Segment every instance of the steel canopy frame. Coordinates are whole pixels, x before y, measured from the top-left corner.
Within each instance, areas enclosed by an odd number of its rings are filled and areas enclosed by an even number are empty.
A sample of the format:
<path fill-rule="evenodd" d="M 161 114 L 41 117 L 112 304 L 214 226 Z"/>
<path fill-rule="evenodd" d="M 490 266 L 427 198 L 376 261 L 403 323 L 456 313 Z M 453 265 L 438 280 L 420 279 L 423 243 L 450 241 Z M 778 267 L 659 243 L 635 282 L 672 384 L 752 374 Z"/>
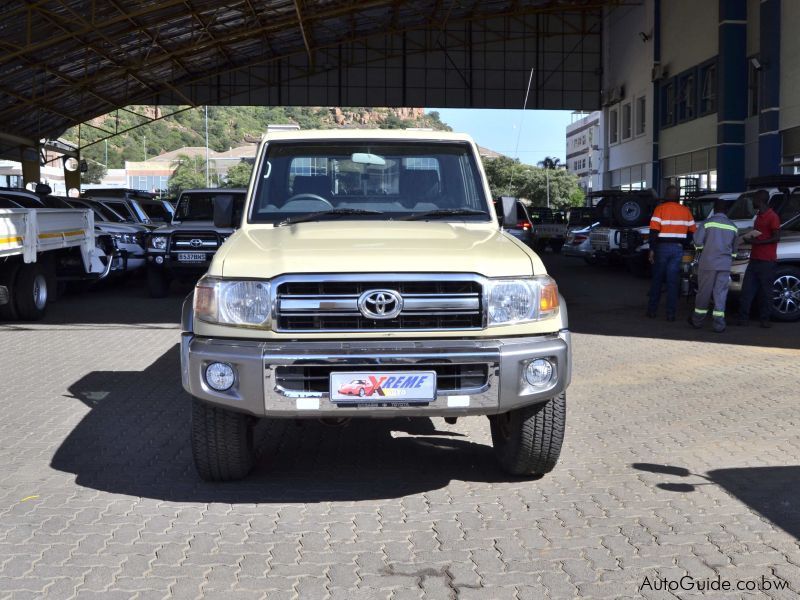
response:
<path fill-rule="evenodd" d="M 530 68 L 536 73 L 530 108 L 592 109 L 600 105 L 600 28 L 603 6 L 640 2 L 636 0 L 408 0 L 194 0 L 31 0 L 18 6 L 0 9 L 0 135 L 0 156 L 19 149 L 6 140 L 55 138 L 67 128 L 132 104 L 177 105 L 334 105 L 520 108 Z"/>

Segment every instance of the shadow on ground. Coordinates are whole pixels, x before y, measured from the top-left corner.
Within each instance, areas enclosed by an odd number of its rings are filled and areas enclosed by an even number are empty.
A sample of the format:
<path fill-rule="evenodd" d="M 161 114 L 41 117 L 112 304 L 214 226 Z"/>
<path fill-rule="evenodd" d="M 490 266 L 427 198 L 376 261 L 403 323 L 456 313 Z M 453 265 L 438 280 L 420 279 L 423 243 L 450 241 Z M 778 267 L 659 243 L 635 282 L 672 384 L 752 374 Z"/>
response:
<path fill-rule="evenodd" d="M 705 474 L 695 474 L 682 467 L 644 463 L 633 463 L 632 468 L 642 471 L 662 475 L 666 478 L 679 477 L 693 477 L 703 479 L 698 483 L 684 483 L 668 480 L 658 483 L 656 487 L 668 491 L 687 493 L 695 492 L 698 486 L 707 485 L 719 486 L 765 518 L 797 539 L 800 538 L 800 466 L 750 467 L 719 469 L 710 471 Z"/>
<path fill-rule="evenodd" d="M 149 297 L 144 276 L 132 275 L 122 278 L 103 281 L 93 285 L 73 284 L 54 301 L 48 305 L 46 315 L 41 321 L 33 322 L 14 321 L 10 322 L 0 322 L 0 330 L 21 330 L 45 328 L 49 325 L 57 325 L 84 326 L 88 329 L 97 329 L 107 325 L 126 325 L 134 328 L 163 325 L 176 326 L 180 323 L 181 304 L 183 300 L 192 289 L 192 284 L 179 281 L 173 282 L 169 294 L 166 298 L 155 299 Z"/>
<path fill-rule="evenodd" d="M 451 480 L 490 482 L 515 480 L 499 471 L 489 446 L 469 441 L 456 432 L 437 431 L 430 419 L 357 420 L 344 427 L 329 427 L 310 420 L 299 426 L 293 421 L 263 421 L 258 431 L 261 455 L 254 473 L 246 481 L 223 484 L 208 484 L 200 481 L 193 468 L 189 439 L 190 399 L 181 387 L 177 344 L 142 372 L 92 372 L 70 386 L 65 402 L 83 402 L 91 409 L 58 448 L 52 460 L 52 468 L 75 474 L 78 485 L 104 491 L 174 501 L 222 502 L 235 503 L 344 501 L 400 497 L 446 487 Z"/>
<path fill-rule="evenodd" d="M 662 295 L 658 319 L 649 319 L 645 316 L 650 280 L 635 277 L 620 266 L 587 265 L 583 259 L 566 257 L 548 252 L 541 256 L 549 272 L 557 281 L 569 309 L 570 328 L 573 332 L 622 337 L 652 338 L 798 349 L 800 345 L 800 323 L 773 323 L 772 329 L 761 329 L 755 320 L 746 328 L 731 326 L 722 334 L 712 333 L 709 319 L 704 330 L 695 330 L 688 325 L 687 318 L 694 307 L 694 298 L 680 297 L 678 303 L 678 314 L 675 322 L 667 322 L 665 316 L 665 299 Z M 738 309 L 735 295 L 730 295 L 727 311 L 730 322 Z"/>

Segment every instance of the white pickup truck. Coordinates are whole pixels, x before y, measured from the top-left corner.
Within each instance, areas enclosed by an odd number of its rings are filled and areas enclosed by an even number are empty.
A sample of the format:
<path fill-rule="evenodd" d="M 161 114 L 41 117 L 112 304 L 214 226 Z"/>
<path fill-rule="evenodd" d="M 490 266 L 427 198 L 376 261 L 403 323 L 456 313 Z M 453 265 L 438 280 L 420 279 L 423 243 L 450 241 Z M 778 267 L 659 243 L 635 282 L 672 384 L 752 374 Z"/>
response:
<path fill-rule="evenodd" d="M 99 279 L 105 277 L 112 267 L 114 248 L 98 248 L 95 233 L 93 215 L 90 210 L 52 209 L 0 208 L 0 319 L 7 320 L 17 319 L 38 320 L 44 315 L 49 295 L 48 290 L 52 290 L 59 279 Z"/>

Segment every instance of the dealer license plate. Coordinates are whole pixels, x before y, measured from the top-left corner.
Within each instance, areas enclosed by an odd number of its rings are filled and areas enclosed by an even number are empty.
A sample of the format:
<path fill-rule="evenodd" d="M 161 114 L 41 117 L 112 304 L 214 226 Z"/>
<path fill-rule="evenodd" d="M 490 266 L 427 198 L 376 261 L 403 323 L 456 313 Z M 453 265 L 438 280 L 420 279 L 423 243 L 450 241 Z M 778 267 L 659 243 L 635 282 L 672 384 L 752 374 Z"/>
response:
<path fill-rule="evenodd" d="M 190 253 L 182 252 L 177 254 L 177 260 L 180 262 L 206 262 L 206 255 L 203 253 Z"/>
<path fill-rule="evenodd" d="M 363 404 L 394 405 L 411 403 L 415 404 L 432 402 L 436 396 L 436 373 L 432 371 L 369 371 L 367 372 L 331 372 L 330 377 L 330 401 L 339 404 Z"/>

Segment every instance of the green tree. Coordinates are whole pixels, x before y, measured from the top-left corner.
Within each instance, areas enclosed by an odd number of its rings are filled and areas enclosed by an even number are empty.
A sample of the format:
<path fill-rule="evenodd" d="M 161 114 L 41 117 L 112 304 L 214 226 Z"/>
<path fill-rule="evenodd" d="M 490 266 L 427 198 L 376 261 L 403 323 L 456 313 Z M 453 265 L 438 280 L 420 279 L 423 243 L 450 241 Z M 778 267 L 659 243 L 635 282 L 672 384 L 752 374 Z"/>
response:
<path fill-rule="evenodd" d="M 537 163 L 539 167 L 546 169 L 556 169 L 561 166 L 561 162 L 558 157 L 554 157 L 546 156 L 545 158 Z"/>
<path fill-rule="evenodd" d="M 534 206 L 548 206 L 548 187 L 549 189 L 549 206 L 558 209 L 562 209 L 572 206 L 580 206 L 583 202 L 583 194 L 579 186 L 577 177 L 563 169 L 554 169 L 534 168 L 529 179 L 521 186 L 519 196 L 525 198 Z"/>
<path fill-rule="evenodd" d="M 174 170 L 168 181 L 169 194 L 176 196 L 182 191 L 186 189 L 200 188 L 205 187 L 206 180 L 204 171 L 205 165 L 205 161 L 199 161 L 185 154 L 180 154 L 173 163 Z"/>
<path fill-rule="evenodd" d="M 252 163 L 243 160 L 238 163 L 229 169 L 224 183 L 224 187 L 234 187 L 245 188 L 248 186 L 253 167 Z"/>
<path fill-rule="evenodd" d="M 106 166 L 92 159 L 87 159 L 87 165 L 88 169 L 84 172 L 81 173 L 81 182 L 85 184 L 97 184 L 101 183 L 107 172 Z"/>
<path fill-rule="evenodd" d="M 505 157 L 484 160 L 484 167 L 493 197 L 504 196 L 512 196 L 526 200 L 530 206 L 548 206 L 548 187 L 549 185 L 549 205 L 554 208 L 563 208 L 582 205 L 584 197 L 576 176 L 563 169 L 547 169 L 521 163 L 517 160 Z"/>

